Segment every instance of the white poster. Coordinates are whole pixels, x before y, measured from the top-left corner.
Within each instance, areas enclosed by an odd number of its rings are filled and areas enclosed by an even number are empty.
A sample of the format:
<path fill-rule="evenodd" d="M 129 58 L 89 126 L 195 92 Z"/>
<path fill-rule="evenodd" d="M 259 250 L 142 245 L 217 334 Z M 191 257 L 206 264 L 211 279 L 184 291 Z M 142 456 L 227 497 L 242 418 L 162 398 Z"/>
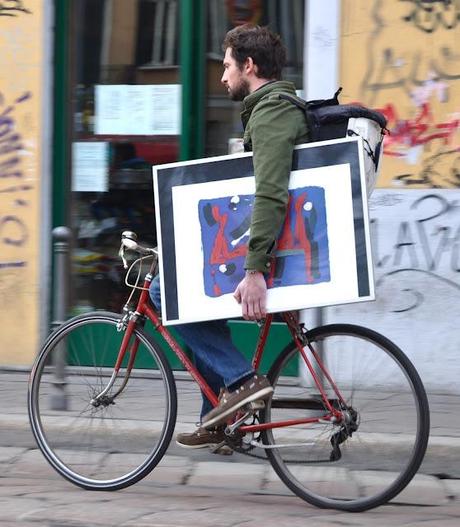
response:
<path fill-rule="evenodd" d="M 72 146 L 72 191 L 77 192 L 108 192 L 108 143 L 104 142 L 75 142 Z"/>
<path fill-rule="evenodd" d="M 95 134 L 100 135 L 180 135 L 181 99 L 181 85 L 167 84 L 169 85 L 96 85 L 95 90 Z"/>

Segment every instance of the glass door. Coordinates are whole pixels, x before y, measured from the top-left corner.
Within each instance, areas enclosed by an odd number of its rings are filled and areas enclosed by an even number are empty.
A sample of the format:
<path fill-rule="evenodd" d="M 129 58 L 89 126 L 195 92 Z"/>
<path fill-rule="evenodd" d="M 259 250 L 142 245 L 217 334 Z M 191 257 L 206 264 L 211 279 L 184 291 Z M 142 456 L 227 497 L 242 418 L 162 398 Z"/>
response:
<path fill-rule="evenodd" d="M 72 5 L 74 25 L 72 39 L 73 55 L 71 93 L 72 107 L 71 144 L 71 192 L 70 209 L 71 227 L 73 234 L 71 315 L 99 308 L 119 312 L 127 295 L 124 283 L 124 271 L 117 253 L 122 230 L 134 230 L 146 244 L 154 245 L 156 241 L 152 175 L 151 166 L 178 160 L 181 122 L 181 88 L 180 84 L 178 0 L 79 0 Z"/>

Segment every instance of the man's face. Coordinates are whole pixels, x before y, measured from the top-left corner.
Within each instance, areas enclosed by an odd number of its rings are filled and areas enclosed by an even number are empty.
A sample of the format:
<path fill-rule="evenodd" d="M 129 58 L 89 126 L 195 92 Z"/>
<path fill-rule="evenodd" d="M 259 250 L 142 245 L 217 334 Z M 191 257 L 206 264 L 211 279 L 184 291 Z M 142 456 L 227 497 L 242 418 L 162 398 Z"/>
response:
<path fill-rule="evenodd" d="M 238 64 L 231 54 L 231 48 L 227 48 L 225 54 L 224 61 L 223 59 L 224 72 L 221 81 L 226 87 L 230 98 L 235 101 L 242 101 L 250 93 L 249 88 L 249 84 L 243 71 L 239 68 Z"/>

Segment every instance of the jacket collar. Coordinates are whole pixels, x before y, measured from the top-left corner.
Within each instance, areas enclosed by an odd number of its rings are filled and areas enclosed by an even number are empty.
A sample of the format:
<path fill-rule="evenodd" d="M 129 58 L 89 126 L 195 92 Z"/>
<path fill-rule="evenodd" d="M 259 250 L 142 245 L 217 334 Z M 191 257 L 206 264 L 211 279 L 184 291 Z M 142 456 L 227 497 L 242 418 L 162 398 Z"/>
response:
<path fill-rule="evenodd" d="M 253 110 L 256 105 L 263 97 L 272 92 L 285 92 L 293 94 L 291 95 L 296 95 L 295 86 L 292 82 L 286 81 L 269 81 L 253 92 L 244 98 L 241 116 L 243 122 L 243 126 L 245 127 Z"/>

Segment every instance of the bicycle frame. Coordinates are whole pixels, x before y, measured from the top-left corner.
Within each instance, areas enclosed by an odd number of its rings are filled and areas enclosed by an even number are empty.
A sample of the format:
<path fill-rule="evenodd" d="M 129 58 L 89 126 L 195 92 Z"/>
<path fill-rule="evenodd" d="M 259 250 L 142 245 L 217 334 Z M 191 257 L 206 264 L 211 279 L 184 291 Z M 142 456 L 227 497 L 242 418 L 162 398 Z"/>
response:
<path fill-rule="evenodd" d="M 139 341 L 135 338 L 130 347 L 130 343 L 136 327 L 140 319 L 148 318 L 176 355 L 182 364 L 199 386 L 214 407 L 218 405 L 218 398 L 183 350 L 178 342 L 162 323 L 160 316 L 151 304 L 148 291 L 153 278 L 154 262 L 144 279 L 143 287 L 135 310 L 129 317 L 112 376 L 108 384 L 101 393 L 94 398 L 96 401 L 104 396 L 108 392 L 115 381 L 126 353 L 130 353 L 124 380 L 121 387 L 113 397 L 114 398 L 122 392 L 127 383 L 137 352 Z M 347 406 L 337 387 L 331 378 L 319 356 L 306 337 L 303 329 L 298 323 L 292 312 L 286 312 L 282 314 L 297 347 L 318 389 L 327 412 L 323 416 L 294 419 L 282 421 L 239 426 L 238 430 L 243 433 L 256 432 L 264 430 L 304 424 L 311 424 L 326 421 L 337 423 L 342 421 L 342 412 L 333 406 L 327 396 L 322 382 L 304 348 L 308 347 L 322 374 L 327 380 L 342 408 Z M 252 361 L 253 368 L 257 371 L 261 361 L 273 319 L 273 315 L 269 314 L 262 323 L 255 352 Z"/>

